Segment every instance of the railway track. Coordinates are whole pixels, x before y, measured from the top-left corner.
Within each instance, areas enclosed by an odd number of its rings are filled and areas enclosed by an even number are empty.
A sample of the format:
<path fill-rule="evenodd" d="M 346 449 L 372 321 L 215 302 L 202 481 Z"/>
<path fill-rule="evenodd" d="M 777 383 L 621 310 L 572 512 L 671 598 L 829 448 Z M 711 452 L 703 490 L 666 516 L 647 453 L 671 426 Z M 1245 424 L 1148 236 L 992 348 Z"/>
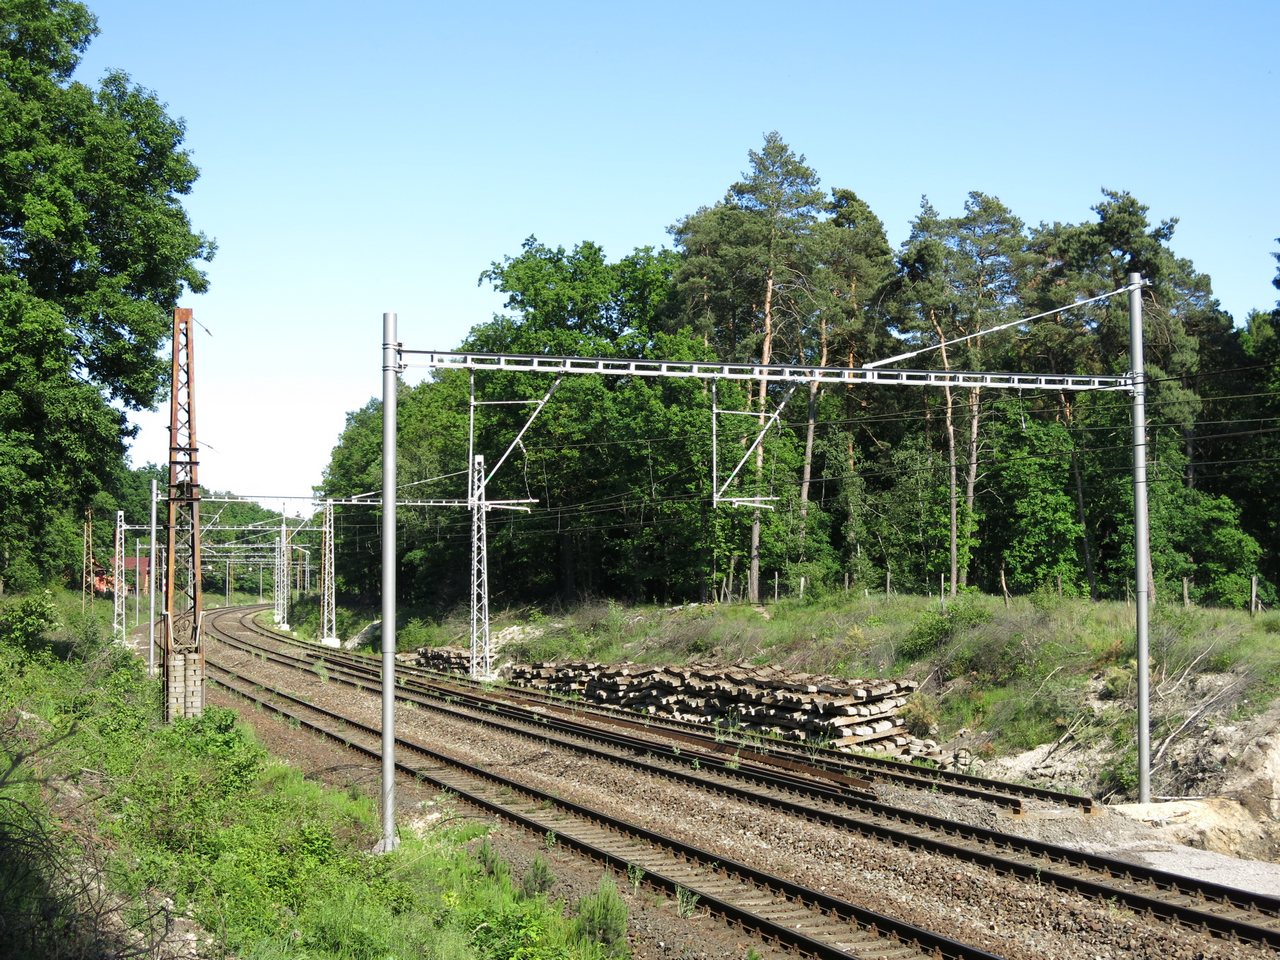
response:
<path fill-rule="evenodd" d="M 733 924 L 753 931 L 768 941 L 813 957 L 870 960 L 907 960 L 930 957 L 951 960 L 996 960 L 996 955 L 923 928 L 862 907 L 588 807 L 536 789 L 442 753 L 411 738 L 396 737 L 397 751 L 413 758 L 397 761 L 397 771 L 421 781 L 429 782 L 497 816 L 622 871 L 638 867 L 645 882 L 686 902 L 696 902 Z M 208 657 L 208 678 L 230 691 L 303 727 L 375 759 L 381 756 L 381 731 L 256 681 L 246 681 Z"/>
<path fill-rule="evenodd" d="M 593 754 L 598 759 L 634 766 L 671 779 L 681 779 L 697 788 L 725 794 L 905 847 L 938 853 L 1114 904 L 1229 938 L 1280 949 L 1280 900 L 943 819 L 881 804 L 868 795 L 868 781 L 840 775 L 853 782 L 840 783 L 790 770 L 791 776 L 779 779 L 769 764 L 727 767 L 732 761 L 711 754 L 705 762 L 691 758 L 677 746 L 666 746 L 620 731 L 589 726 L 578 710 L 575 717 L 522 711 L 506 700 L 494 702 L 464 684 L 445 683 L 407 671 L 399 677 L 399 698 L 470 722 L 495 724 L 514 734 Z M 298 643 L 254 623 L 254 611 L 217 614 L 210 622 L 216 634 L 232 647 L 294 669 L 312 669 L 322 660 L 327 678 L 375 693 L 380 689 L 379 668 L 366 657 Z M 262 639 L 249 641 L 245 632 Z"/>
<path fill-rule="evenodd" d="M 865 790 L 878 782 L 893 783 L 918 790 L 966 797 L 999 807 L 1012 814 L 1022 813 L 1024 800 L 1034 800 L 1091 813 L 1095 806 L 1091 797 L 926 767 L 882 757 L 851 755 L 815 746 L 800 747 L 783 741 L 747 735 L 722 725 L 709 732 L 705 724 L 654 717 L 640 717 L 623 709 L 601 704 L 587 704 L 559 695 L 527 688 L 496 688 L 491 684 L 408 664 L 398 664 L 397 675 L 416 678 L 455 697 L 470 696 L 491 705 L 500 700 L 525 711 L 539 707 L 566 719 L 585 718 L 585 725 L 597 730 L 605 723 L 649 739 L 658 735 L 684 745 L 704 763 L 727 757 L 739 764 L 754 763 L 794 772 L 811 781 L 826 781 Z M 326 647 L 321 655 L 330 663 L 345 663 L 361 669 L 369 668 L 371 657 Z M 249 620 L 245 627 L 271 640 L 290 640 Z M 315 651 L 315 645 L 301 645 Z"/>
<path fill-rule="evenodd" d="M 586 705 L 549 692 L 521 688 L 490 690 L 485 693 L 490 699 L 506 699 L 513 703 L 537 703 L 566 715 L 590 714 L 597 722 L 606 721 L 619 728 L 640 731 L 649 736 L 656 734 L 717 754 L 738 756 L 789 769 L 804 770 L 807 776 L 818 778 L 854 777 L 871 783 L 886 782 L 922 790 L 971 798 L 1000 807 L 1011 813 L 1022 813 L 1023 800 L 1035 800 L 1076 809 L 1086 814 L 1095 810 L 1092 797 L 984 778 L 958 772 L 925 767 L 883 757 L 845 754 L 825 747 L 793 745 L 783 741 L 747 735 L 722 725 L 709 734 L 705 724 L 658 717 L 640 718 L 624 709 L 602 704 Z M 408 665 L 402 668 L 413 675 L 430 678 L 436 683 L 477 692 L 485 690 L 482 682 Z"/>

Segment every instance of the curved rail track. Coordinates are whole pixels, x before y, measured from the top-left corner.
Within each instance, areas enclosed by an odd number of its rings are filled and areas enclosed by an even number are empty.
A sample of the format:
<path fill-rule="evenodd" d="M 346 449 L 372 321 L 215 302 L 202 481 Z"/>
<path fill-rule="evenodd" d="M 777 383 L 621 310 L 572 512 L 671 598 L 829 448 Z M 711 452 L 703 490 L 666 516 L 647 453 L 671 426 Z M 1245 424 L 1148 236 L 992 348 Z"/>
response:
<path fill-rule="evenodd" d="M 645 882 L 681 897 L 692 897 L 733 924 L 754 931 L 767 940 L 813 957 L 876 960 L 906 960 L 929 957 L 951 960 L 998 960 L 994 954 L 843 900 L 620 819 L 602 811 L 555 796 L 446 755 L 412 739 L 397 736 L 396 748 L 414 759 L 397 761 L 398 772 L 436 785 L 481 808 L 540 835 L 550 835 L 589 858 L 623 870 L 634 867 L 643 871 Z M 381 756 L 381 730 L 308 703 L 281 690 L 239 679 L 235 671 L 221 666 L 215 657 L 207 657 L 208 678 L 262 707 L 374 759 Z M 220 635 L 216 619 L 207 625 Z"/>
<path fill-rule="evenodd" d="M 649 728 L 629 719 L 620 730 L 614 717 L 593 725 L 584 711 L 537 699 L 521 701 L 524 691 L 489 691 L 424 671 L 404 670 L 398 674 L 398 698 L 461 720 L 485 724 L 689 784 L 912 849 L 925 850 L 1098 899 L 1224 937 L 1280 949 L 1280 898 L 1265 896 L 883 804 L 872 798 L 870 780 L 829 769 L 812 770 L 792 757 L 779 766 L 769 756 L 704 749 L 691 756 L 678 745 L 643 735 Z M 529 797 L 536 808 L 551 802 L 567 817 L 583 817 L 597 826 L 577 833 L 584 853 L 616 865 L 632 863 L 654 878 L 656 885 L 689 889 L 724 917 L 814 956 L 890 957 L 907 946 L 933 956 L 990 956 L 949 940 L 932 944 L 917 927 L 902 931 L 890 927 L 891 917 L 859 917 L 856 906 L 826 896 L 715 856 L 621 823 L 602 813 L 560 801 L 405 740 L 406 749 L 432 758 L 428 778 L 471 799 L 473 792 L 456 781 L 457 773 L 437 778 L 436 765 L 462 769 L 489 785 L 474 794 L 474 802 L 534 830 L 568 837 L 565 824 L 549 826 L 527 809 L 493 807 L 493 787 Z M 373 693 L 380 691 L 380 665 L 370 657 L 300 643 L 256 624 L 253 617 L 261 607 L 208 614 L 213 636 L 230 647 L 290 668 L 312 670 L 321 662 L 328 679 Z M 333 719 L 307 718 L 319 709 L 276 690 L 268 695 L 244 687 L 216 657 L 210 657 L 210 678 L 356 749 L 380 756 L 377 734 L 366 746 L 352 741 L 354 723 L 332 729 Z M 631 858 L 633 847 L 601 847 L 592 830 L 622 831 L 629 843 L 657 843 L 670 855 L 703 871 L 696 879 L 652 861 Z M 784 927 L 804 931 L 809 940 L 790 942 L 783 933 L 756 926 L 755 906 L 782 919 Z M 858 929 L 888 932 L 889 942 L 878 945 L 839 939 Z M 758 892 L 728 896 L 743 884 Z M 835 916 L 837 929 L 824 925 Z"/>

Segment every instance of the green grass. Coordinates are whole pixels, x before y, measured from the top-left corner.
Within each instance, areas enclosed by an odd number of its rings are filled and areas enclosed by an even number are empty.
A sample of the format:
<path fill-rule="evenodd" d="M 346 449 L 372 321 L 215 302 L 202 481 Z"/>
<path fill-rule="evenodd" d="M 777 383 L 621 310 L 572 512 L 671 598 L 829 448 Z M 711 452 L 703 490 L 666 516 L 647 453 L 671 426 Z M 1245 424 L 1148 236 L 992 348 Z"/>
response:
<path fill-rule="evenodd" d="M 18 639 L 16 615 L 0 623 L 0 714 L 14 721 L 0 735 L 0 772 L 16 760 L 15 774 L 0 782 L 0 849 L 10 881 L 0 889 L 0 929 L 20 932 L 0 947 L 0 956 L 92 956 L 66 951 L 84 905 L 54 895 L 96 853 L 101 876 L 123 900 L 117 915 L 142 930 L 164 903 L 199 923 L 216 941 L 201 955 L 349 960 L 400 958 L 592 958 L 619 954 L 618 943 L 599 944 L 583 933 L 564 905 L 546 900 L 547 877 L 523 892 L 507 870 L 488 871 L 466 850 L 476 826 L 404 837 L 399 851 L 382 857 L 368 853 L 380 833 L 373 802 L 358 792 L 327 789 L 272 759 L 230 712 L 209 706 L 202 717 L 161 726 L 156 717 L 160 690 L 131 655 L 104 640 L 100 607 L 80 618 L 77 602 L 62 596 L 56 605 L 65 616 L 53 642 Z M 76 834 L 51 828 L 68 810 L 48 807 L 55 794 L 75 798 Z M 41 842 L 15 846 L 24 836 Z"/>

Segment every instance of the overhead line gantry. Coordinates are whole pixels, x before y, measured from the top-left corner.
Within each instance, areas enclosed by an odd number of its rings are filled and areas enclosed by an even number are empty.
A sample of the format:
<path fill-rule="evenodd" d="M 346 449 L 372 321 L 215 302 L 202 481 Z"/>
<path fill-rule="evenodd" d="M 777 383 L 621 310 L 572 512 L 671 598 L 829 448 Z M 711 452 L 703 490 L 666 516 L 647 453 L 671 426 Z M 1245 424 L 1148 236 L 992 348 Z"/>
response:
<path fill-rule="evenodd" d="M 1093 376 L 964 371 L 887 369 L 882 367 L 826 367 L 809 365 L 720 363 L 716 362 L 640 360 L 512 354 L 496 354 L 402 349 L 398 353 L 408 358 L 400 368 L 421 367 L 436 369 L 494 370 L 559 374 L 585 374 L 714 380 L 755 380 L 813 382 L 824 384 L 918 386 L 987 387 L 1022 390 L 1131 391 L 1132 376 Z"/>
<path fill-rule="evenodd" d="M 1124 375 L 1073 375 L 886 368 L 887 364 L 919 355 L 923 349 L 861 367 L 831 367 L 797 364 L 753 364 L 484 353 L 405 349 L 398 338 L 396 313 L 383 313 L 382 367 L 383 377 L 383 617 L 383 837 L 379 849 L 392 849 L 396 843 L 394 824 L 394 752 L 396 429 L 397 382 L 399 374 L 409 367 L 477 372 L 485 370 L 552 374 L 558 383 L 564 375 L 574 375 L 784 382 L 792 389 L 799 383 L 1005 389 L 1026 391 L 1127 392 L 1133 397 L 1135 533 L 1138 663 L 1139 800 L 1146 802 L 1150 794 L 1148 635 L 1150 592 L 1146 468 L 1145 375 L 1142 344 L 1141 274 L 1132 273 L 1126 286 L 1086 301 L 975 334 L 989 333 L 1127 292 L 1131 325 L 1131 371 Z M 486 509 L 482 490 L 491 478 L 470 450 L 468 505 L 473 511 L 473 624 L 476 620 L 477 576 L 482 580 L 487 608 L 487 570 L 477 565 L 485 540 L 476 530 Z M 737 470 L 721 488 L 712 487 L 716 504 L 761 506 L 760 499 L 722 497 Z M 756 445 L 776 419 L 780 408 L 763 426 Z M 556 389 L 554 385 L 536 409 L 540 410 Z M 473 393 L 471 407 L 473 436 L 475 402 Z M 713 402 L 713 426 L 719 410 Z"/>

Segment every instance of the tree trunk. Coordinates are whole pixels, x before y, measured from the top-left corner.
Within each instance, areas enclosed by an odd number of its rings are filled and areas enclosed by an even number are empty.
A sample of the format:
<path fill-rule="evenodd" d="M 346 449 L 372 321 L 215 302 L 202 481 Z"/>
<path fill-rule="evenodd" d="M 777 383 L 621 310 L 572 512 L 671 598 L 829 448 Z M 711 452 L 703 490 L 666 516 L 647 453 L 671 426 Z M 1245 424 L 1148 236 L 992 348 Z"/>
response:
<path fill-rule="evenodd" d="M 820 384 L 815 380 L 810 382 L 809 387 L 808 410 L 800 492 L 800 513 L 802 520 L 807 520 L 812 472 L 817 410 L 817 400 Z M 827 327 L 825 318 L 820 320 L 820 352 L 819 365 L 825 367 L 828 362 L 828 346 Z M 801 541 L 803 546 L 806 528 L 802 526 Z"/>
<path fill-rule="evenodd" d="M 1184 428 L 1183 433 L 1184 449 L 1187 461 L 1185 471 L 1185 485 L 1187 489 L 1196 489 L 1196 456 L 1194 428 Z"/>
<path fill-rule="evenodd" d="M 958 524 L 957 509 L 958 489 L 956 445 L 953 410 L 953 397 L 950 385 L 944 387 L 945 405 L 945 426 L 947 438 L 949 478 L 949 535 L 950 591 L 952 596 L 956 596 L 958 567 Z M 932 310 L 929 316 L 940 341 L 940 349 L 944 370 L 949 370 L 949 364 L 943 332 Z"/>
<path fill-rule="evenodd" d="M 761 511 L 757 509 L 753 512 L 748 577 L 748 600 L 755 605 L 760 602 L 760 557 Z M 773 334 L 772 309 L 774 286 L 774 274 L 771 266 L 766 278 L 763 318 L 763 335 L 761 355 L 761 364 L 767 366 L 771 361 Z M 759 425 L 762 431 L 767 421 L 766 401 L 768 381 L 767 377 L 761 377 L 759 389 Z M 763 476 L 764 456 L 764 445 L 763 441 L 756 447 L 756 479 L 758 488 Z"/>
<path fill-rule="evenodd" d="M 1073 448 L 1071 455 L 1071 467 L 1073 478 L 1073 484 L 1078 514 L 1078 519 L 1081 525 L 1081 544 L 1086 576 L 1088 581 L 1091 600 L 1096 602 L 1099 598 L 1097 583 L 1088 531 L 1082 475 L 1080 470 L 1076 452 Z"/>
<path fill-rule="evenodd" d="M 1085 495 L 1082 474 L 1079 467 L 1078 456 L 1073 442 L 1070 460 L 1074 497 L 1076 503 L 1078 519 L 1081 527 L 1081 549 L 1091 601 L 1099 601 L 1099 594 L 1085 506 Z M 1069 429 L 1072 419 L 1072 407 L 1065 393 L 1060 393 L 1060 401 L 1063 412 L 1063 420 Z"/>
<path fill-rule="evenodd" d="M 981 388 L 976 387 L 971 390 L 968 402 L 969 410 L 969 419 L 968 462 L 966 468 L 965 513 L 965 530 L 967 538 L 972 533 L 975 515 L 976 483 L 978 478 L 979 446 L 980 402 Z M 959 587 L 967 586 L 968 559 L 959 571 Z"/>
<path fill-rule="evenodd" d="M 577 600 L 578 590 L 575 551 L 571 536 L 567 533 L 562 532 L 557 534 L 561 572 L 561 595 L 567 603 L 573 603 Z"/>

